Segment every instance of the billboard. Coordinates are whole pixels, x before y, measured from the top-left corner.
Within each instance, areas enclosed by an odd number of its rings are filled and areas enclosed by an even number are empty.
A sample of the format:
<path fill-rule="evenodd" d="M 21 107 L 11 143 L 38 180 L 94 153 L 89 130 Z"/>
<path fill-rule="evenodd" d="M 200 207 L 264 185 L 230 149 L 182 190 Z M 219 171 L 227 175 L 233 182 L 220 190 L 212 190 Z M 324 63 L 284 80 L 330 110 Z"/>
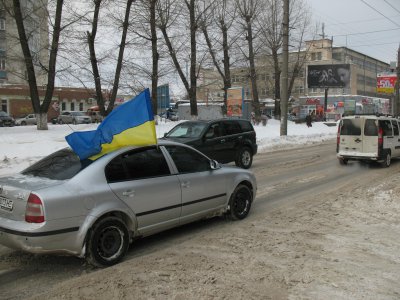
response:
<path fill-rule="evenodd" d="M 395 92 L 395 86 L 397 77 L 396 74 L 388 74 L 386 75 L 382 74 L 378 74 L 377 77 L 377 93 L 394 94 Z"/>
<path fill-rule="evenodd" d="M 232 117 L 232 116 L 241 117 L 242 115 L 243 92 L 243 87 L 238 87 L 240 88 L 229 88 L 227 91 L 227 116 Z"/>
<path fill-rule="evenodd" d="M 349 64 L 332 64 L 328 65 L 308 65 L 308 74 L 307 78 L 308 88 L 324 88 L 328 87 L 337 88 L 350 88 L 350 84 L 351 72 Z"/>

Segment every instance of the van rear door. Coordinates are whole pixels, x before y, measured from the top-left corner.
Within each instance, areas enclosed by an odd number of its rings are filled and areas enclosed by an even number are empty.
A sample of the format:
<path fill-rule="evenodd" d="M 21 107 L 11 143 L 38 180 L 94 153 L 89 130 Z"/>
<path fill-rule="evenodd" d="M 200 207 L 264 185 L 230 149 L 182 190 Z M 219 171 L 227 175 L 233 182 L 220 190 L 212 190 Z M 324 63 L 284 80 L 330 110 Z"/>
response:
<path fill-rule="evenodd" d="M 340 135 L 339 154 L 342 155 L 354 156 L 354 155 L 358 156 L 363 150 L 362 135 L 361 137 L 362 119 L 357 117 L 356 118 L 342 119 L 342 123 L 340 129 Z"/>
<path fill-rule="evenodd" d="M 377 157 L 378 155 L 378 120 L 376 119 L 370 119 L 366 118 L 364 122 L 364 137 L 362 142 L 363 146 L 363 150 L 364 154 L 368 156 Z"/>

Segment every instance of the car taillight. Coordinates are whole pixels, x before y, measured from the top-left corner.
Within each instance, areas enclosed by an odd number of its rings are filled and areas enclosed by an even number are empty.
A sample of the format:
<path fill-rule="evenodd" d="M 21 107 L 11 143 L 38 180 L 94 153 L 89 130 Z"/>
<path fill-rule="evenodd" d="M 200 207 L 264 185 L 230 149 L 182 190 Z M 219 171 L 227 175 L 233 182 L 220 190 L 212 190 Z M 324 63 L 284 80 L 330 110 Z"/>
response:
<path fill-rule="evenodd" d="M 382 146 L 383 144 L 383 129 L 380 127 L 379 126 L 378 133 L 378 146 Z"/>
<path fill-rule="evenodd" d="M 339 123 L 338 127 L 337 136 L 337 146 L 339 146 L 340 142 L 340 129 L 341 127 Z"/>
<path fill-rule="evenodd" d="M 26 207 L 25 217 L 25 221 L 31 223 L 43 223 L 45 220 L 42 200 L 36 195 L 31 193 L 29 196 L 28 201 Z"/>

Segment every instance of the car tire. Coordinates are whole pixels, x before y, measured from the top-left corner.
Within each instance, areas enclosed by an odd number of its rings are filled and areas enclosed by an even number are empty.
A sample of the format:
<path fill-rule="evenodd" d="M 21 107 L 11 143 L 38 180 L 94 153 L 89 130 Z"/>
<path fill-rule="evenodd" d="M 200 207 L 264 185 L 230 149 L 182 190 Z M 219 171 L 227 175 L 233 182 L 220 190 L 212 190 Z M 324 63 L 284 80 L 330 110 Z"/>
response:
<path fill-rule="evenodd" d="M 236 166 L 243 168 L 243 169 L 247 169 L 251 167 L 253 158 L 253 155 L 251 151 L 248 147 L 241 147 L 237 154 L 237 157 L 235 161 Z"/>
<path fill-rule="evenodd" d="M 21 124 L 21 126 L 26 126 L 27 125 L 25 121 L 22 121 Z"/>
<path fill-rule="evenodd" d="M 343 158 L 339 158 L 339 163 L 342 165 L 347 165 L 348 163 L 348 159 Z"/>
<path fill-rule="evenodd" d="M 63 124 L 63 123 L 62 119 L 61 119 L 57 122 L 61 125 Z"/>
<path fill-rule="evenodd" d="M 250 210 L 252 202 L 252 198 L 253 196 L 250 188 L 245 185 L 241 184 L 242 185 L 238 185 L 232 194 L 229 201 L 228 217 L 232 220 L 240 220 L 246 218 Z"/>
<path fill-rule="evenodd" d="M 77 123 L 77 122 L 74 118 L 72 121 L 73 125 L 76 125 Z"/>
<path fill-rule="evenodd" d="M 389 150 L 385 152 L 385 155 L 384 160 L 381 164 L 382 167 L 389 167 L 391 163 L 391 153 Z"/>
<path fill-rule="evenodd" d="M 88 235 L 86 260 L 92 265 L 98 267 L 104 267 L 113 265 L 119 262 L 125 255 L 129 246 L 129 233 L 126 225 L 121 219 L 114 217 L 107 217 L 100 220 L 93 226 Z"/>

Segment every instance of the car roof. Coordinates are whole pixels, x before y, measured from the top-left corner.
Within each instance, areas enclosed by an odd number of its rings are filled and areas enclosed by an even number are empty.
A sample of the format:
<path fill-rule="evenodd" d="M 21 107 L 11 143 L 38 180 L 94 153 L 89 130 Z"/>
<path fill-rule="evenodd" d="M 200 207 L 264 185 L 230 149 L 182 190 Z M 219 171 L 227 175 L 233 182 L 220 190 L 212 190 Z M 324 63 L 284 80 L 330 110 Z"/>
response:
<path fill-rule="evenodd" d="M 249 120 L 245 119 L 236 119 L 222 118 L 218 118 L 220 119 L 204 120 L 188 120 L 183 122 L 186 123 L 204 123 L 208 124 L 217 122 L 226 121 L 241 121 L 250 122 Z"/>
<path fill-rule="evenodd" d="M 346 116 L 341 119 L 347 119 L 364 118 L 370 119 L 385 120 L 398 120 L 397 118 L 390 116 L 384 116 L 374 115 L 370 114 L 372 115 L 358 115 Z"/>

